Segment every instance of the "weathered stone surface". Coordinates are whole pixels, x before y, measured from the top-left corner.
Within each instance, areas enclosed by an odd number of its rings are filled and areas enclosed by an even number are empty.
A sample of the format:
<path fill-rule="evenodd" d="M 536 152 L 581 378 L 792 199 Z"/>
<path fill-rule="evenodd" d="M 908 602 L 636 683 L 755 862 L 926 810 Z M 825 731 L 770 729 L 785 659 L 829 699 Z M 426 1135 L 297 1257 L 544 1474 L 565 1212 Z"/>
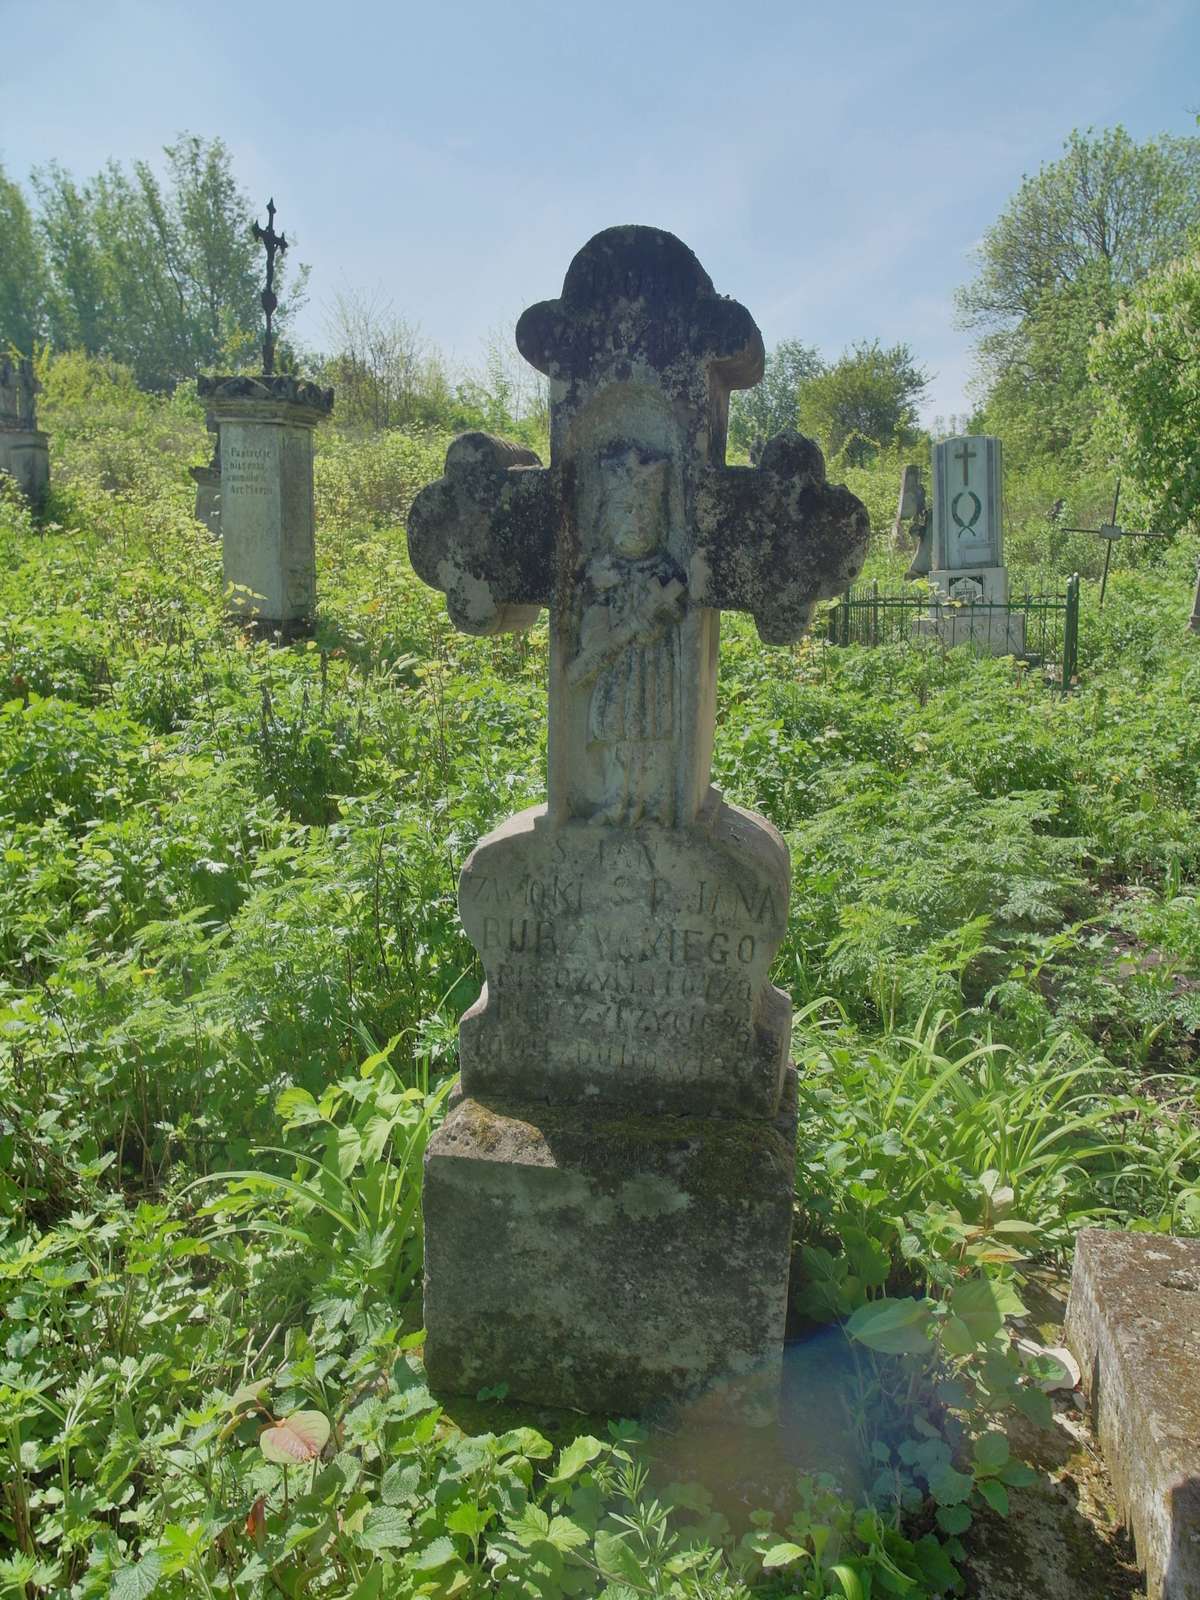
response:
<path fill-rule="evenodd" d="M 229 610 L 265 632 L 299 633 L 309 625 L 315 608 L 315 518 L 313 494 L 313 430 L 332 407 L 332 392 L 287 376 L 271 377 L 201 378 L 197 386 L 218 424 L 220 463 L 220 528 L 223 544 L 223 573 Z"/>
<path fill-rule="evenodd" d="M 843 588 L 860 569 L 869 532 L 865 509 L 844 488 L 828 486 L 819 448 L 794 433 L 767 441 L 754 470 L 724 465 L 729 392 L 762 376 L 762 339 L 746 308 L 718 295 L 691 251 L 666 232 L 630 226 L 598 234 L 571 262 L 560 298 L 536 304 L 519 319 L 517 346 L 551 381 L 551 462 L 480 433 L 454 441 L 443 478 L 417 497 L 407 530 L 414 569 L 444 593 L 455 624 L 477 635 L 524 628 L 549 604 L 551 645 L 548 803 L 509 820 L 475 848 L 462 873 L 459 912 L 485 964 L 486 988 L 459 1028 L 463 1100 L 429 1148 L 425 1193 L 427 1358 L 435 1383 L 468 1390 L 502 1382 L 529 1399 L 630 1413 L 711 1390 L 735 1404 L 769 1405 L 782 1351 L 795 1121 L 780 1118 L 791 1006 L 767 975 L 786 928 L 789 857 L 769 823 L 722 802 L 710 781 L 720 609 L 747 611 L 767 642 L 798 638 L 817 599 Z"/>
<path fill-rule="evenodd" d="M 432 1141 L 426 1159 L 427 1269 L 425 1362 L 433 1386 L 467 1394 L 503 1382 L 513 1398 L 630 1416 L 703 1396 L 720 1410 L 766 1421 L 775 1404 L 781 1368 L 794 1180 L 795 1102 L 793 1089 L 774 1122 L 580 1115 L 574 1108 L 457 1103 Z"/>
<path fill-rule="evenodd" d="M 43 504 L 49 487 L 49 467 L 48 434 L 39 430 L 24 430 L 0 426 L 0 470 L 11 475 L 31 505 L 37 509 Z"/>
<path fill-rule="evenodd" d="M 790 870 L 786 847 L 771 825 L 714 798 L 707 825 L 680 831 L 650 825 L 635 831 L 575 823 L 549 827 L 544 806 L 513 817 L 478 845 L 463 869 L 459 900 L 464 927 L 481 954 L 487 977 L 485 992 L 461 1023 L 460 1060 L 464 1093 L 481 1099 L 502 1096 L 695 1115 L 772 1118 L 778 1109 L 790 1031 L 790 1002 L 767 980 L 770 964 L 786 930 Z"/>
<path fill-rule="evenodd" d="M 1096 1429 L 1146 1574 L 1148 1600 L 1197 1600 L 1200 1595 L 1200 1240 L 1084 1229 L 1077 1238 L 1066 1330 L 1067 1341 L 1080 1363 Z"/>
<path fill-rule="evenodd" d="M 215 538 L 220 536 L 220 486 L 221 478 L 219 466 L 194 466 L 189 470 L 196 485 L 194 515 Z"/>
<path fill-rule="evenodd" d="M 0 355 L 0 471 L 9 473 L 34 509 L 42 507 L 49 487 L 48 435 L 37 428 L 36 397 L 41 387 L 36 378 L 32 361 L 27 358 L 14 359 Z"/>
<path fill-rule="evenodd" d="M 11 429 L 18 432 L 37 432 L 36 397 L 42 388 L 35 375 L 32 361 L 26 357 L 14 359 L 6 355 L 0 355 L 0 429 Z"/>

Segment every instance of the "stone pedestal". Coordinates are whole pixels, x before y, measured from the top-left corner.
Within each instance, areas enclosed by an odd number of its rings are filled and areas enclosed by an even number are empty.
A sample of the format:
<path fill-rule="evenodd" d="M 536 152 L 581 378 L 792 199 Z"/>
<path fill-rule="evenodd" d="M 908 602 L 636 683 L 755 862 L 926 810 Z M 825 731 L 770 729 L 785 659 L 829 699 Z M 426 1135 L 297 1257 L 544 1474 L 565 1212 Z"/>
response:
<path fill-rule="evenodd" d="M 12 476 L 30 504 L 37 510 L 43 505 L 49 486 L 48 434 L 38 429 L 11 428 L 0 426 L 0 470 Z"/>
<path fill-rule="evenodd" d="M 1082 1382 L 1123 1514 L 1133 1534 L 1140 1563 L 1146 1571 L 1148 1600 L 1196 1600 L 1200 1595 L 1200 1240 L 1090 1229 L 1078 1234 L 1066 1323 L 1066 1338 L 1083 1371 Z"/>
<path fill-rule="evenodd" d="M 333 392 L 287 376 L 199 379 L 198 390 L 218 422 L 221 454 L 220 509 L 225 593 L 230 611 L 263 633 L 290 636 L 309 630 L 315 608 L 315 520 L 313 490 L 313 430 L 332 410 Z"/>
<path fill-rule="evenodd" d="M 927 578 L 935 594 L 929 617 L 914 622 L 914 633 L 938 641 L 946 648 L 967 646 L 980 654 L 1024 656 L 1026 648 L 1025 615 L 1008 611 L 1009 585 L 1007 569 L 1001 566 L 931 571 Z"/>
<path fill-rule="evenodd" d="M 195 507 L 194 512 L 196 520 L 202 523 L 214 537 L 219 537 L 221 532 L 220 515 L 220 497 L 221 475 L 219 466 L 194 466 L 189 470 L 196 485 Z"/>
<path fill-rule="evenodd" d="M 502 1380 L 513 1397 L 588 1411 L 635 1415 L 699 1401 L 750 1422 L 769 1421 L 776 1404 L 781 1368 L 793 1205 L 796 1122 L 794 1075 L 789 1072 L 788 1094 L 773 1121 L 688 1117 L 652 1118 L 529 1102 L 519 1106 L 460 1100 L 428 1147 L 424 1202 L 428 1216 L 425 1360 L 431 1384 L 465 1394 Z"/>

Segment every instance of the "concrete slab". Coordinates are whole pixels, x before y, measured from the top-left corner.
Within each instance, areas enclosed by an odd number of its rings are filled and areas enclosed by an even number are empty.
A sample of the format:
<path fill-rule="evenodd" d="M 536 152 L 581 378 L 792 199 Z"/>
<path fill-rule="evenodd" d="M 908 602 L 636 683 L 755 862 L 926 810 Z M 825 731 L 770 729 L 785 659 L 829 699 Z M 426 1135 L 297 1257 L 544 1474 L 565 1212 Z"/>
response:
<path fill-rule="evenodd" d="M 1139 1559 L 1146 1571 L 1148 1600 L 1200 1600 L 1200 1240 L 1149 1234 L 1084 1230 L 1078 1235 L 1066 1327 L 1067 1341 L 1083 1368 L 1083 1385 L 1122 1511 L 1132 1531 Z"/>

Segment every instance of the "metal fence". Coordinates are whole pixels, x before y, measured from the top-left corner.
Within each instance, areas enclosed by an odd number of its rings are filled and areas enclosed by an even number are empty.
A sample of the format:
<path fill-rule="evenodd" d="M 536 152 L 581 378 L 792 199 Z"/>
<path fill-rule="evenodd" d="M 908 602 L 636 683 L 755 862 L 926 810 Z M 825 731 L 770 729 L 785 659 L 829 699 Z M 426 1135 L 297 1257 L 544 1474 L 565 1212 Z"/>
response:
<path fill-rule="evenodd" d="M 1007 605 L 948 601 L 935 592 L 881 591 L 878 582 L 851 590 L 829 611 L 827 638 L 838 646 L 902 644 L 947 649 L 962 645 L 985 655 L 1013 655 L 1031 665 L 1052 669 L 1053 684 L 1066 693 L 1078 675 L 1079 575 L 1074 574 L 1060 593 L 1014 596 Z"/>

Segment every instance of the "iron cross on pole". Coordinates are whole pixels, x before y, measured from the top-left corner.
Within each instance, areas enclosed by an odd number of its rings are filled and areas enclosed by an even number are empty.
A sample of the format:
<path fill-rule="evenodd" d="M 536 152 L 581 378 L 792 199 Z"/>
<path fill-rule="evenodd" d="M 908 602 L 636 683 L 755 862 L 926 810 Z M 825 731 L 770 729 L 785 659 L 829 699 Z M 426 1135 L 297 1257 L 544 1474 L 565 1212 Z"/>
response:
<path fill-rule="evenodd" d="M 1122 481 L 1118 478 L 1116 484 L 1110 522 L 1101 524 L 1098 528 L 1063 528 L 1063 533 L 1087 533 L 1106 539 L 1106 549 L 1099 601 L 1099 609 L 1103 607 L 1110 567 L 1113 546 L 1119 539 L 1133 537 L 1155 539 L 1169 538 L 1170 534 L 1148 530 L 1132 530 L 1123 528 L 1116 520 Z"/>
<path fill-rule="evenodd" d="M 265 231 L 256 221 L 253 226 L 254 237 L 263 244 L 266 252 L 266 284 L 261 296 L 261 303 L 266 317 L 266 327 L 263 345 L 263 372 L 267 377 L 273 374 L 274 360 L 273 316 L 279 302 L 274 291 L 275 255 L 283 256 L 289 246 L 285 235 L 275 233 L 273 225 L 276 209 L 273 197 L 268 201 L 268 224 Z"/>

